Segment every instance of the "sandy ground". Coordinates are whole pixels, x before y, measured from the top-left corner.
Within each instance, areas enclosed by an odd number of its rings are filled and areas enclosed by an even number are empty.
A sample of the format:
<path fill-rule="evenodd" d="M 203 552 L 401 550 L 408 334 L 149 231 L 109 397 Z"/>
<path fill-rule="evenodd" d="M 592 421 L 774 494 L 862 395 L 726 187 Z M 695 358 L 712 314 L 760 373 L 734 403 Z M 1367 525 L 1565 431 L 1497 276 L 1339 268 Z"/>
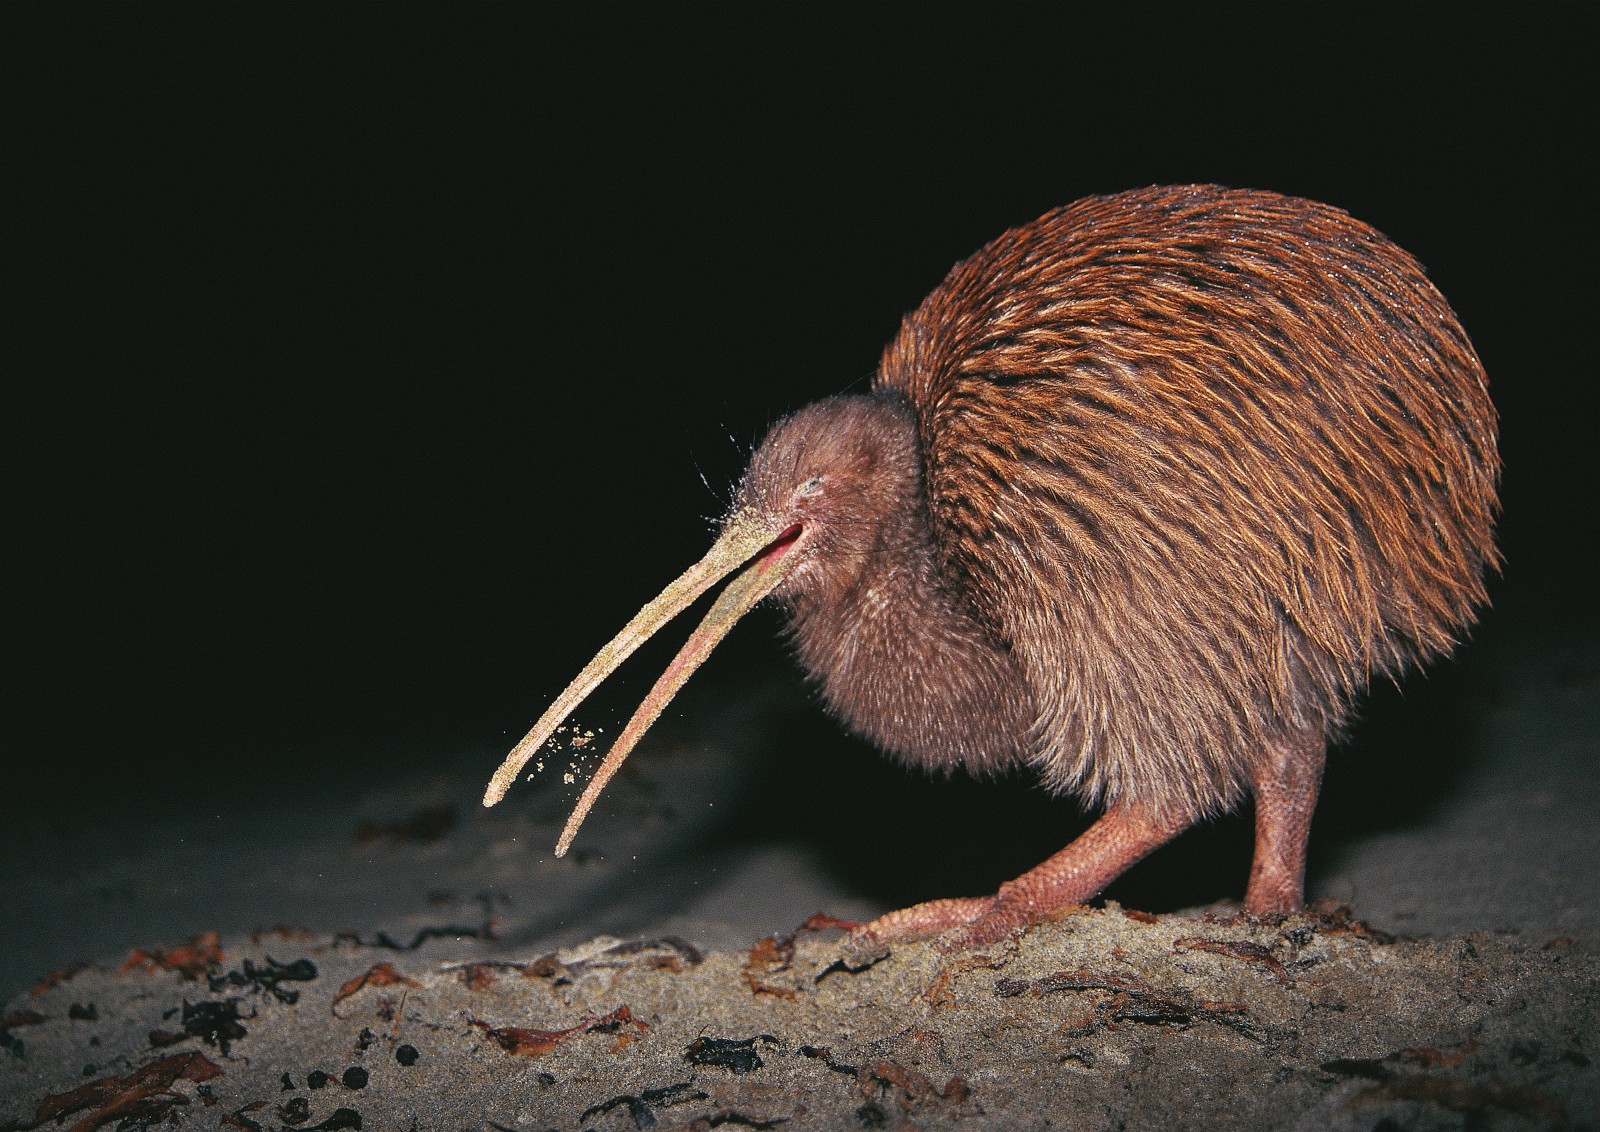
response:
<path fill-rule="evenodd" d="M 64 1116 L 86 1129 L 125 1115 L 233 1128 L 550 1128 L 1153 1127 L 1454 1128 L 1470 1113 L 1477 1127 L 1567 1127 L 1593 1114 L 1600 956 L 1566 937 L 1533 946 L 1482 933 L 1446 943 L 1389 943 L 1337 921 L 1296 917 L 1269 927 L 1223 917 L 1127 915 L 1113 907 L 1084 910 L 1002 946 L 953 957 L 925 944 L 902 947 L 860 972 L 841 966 L 839 945 L 811 938 L 774 940 L 746 954 L 705 954 L 676 937 L 624 942 L 606 939 L 524 963 L 440 963 L 437 958 L 273 932 L 205 956 L 164 956 L 136 971 L 84 971 L 12 1006 L 13 1056 L 6 1072 L 5 1128 L 31 1128 Z"/>
<path fill-rule="evenodd" d="M 950 817 L 992 795 L 1001 809 L 973 821 L 1047 825 L 1058 804 L 1017 785 L 919 784 L 857 749 L 798 775 L 764 719 L 808 747 L 830 742 L 826 722 L 795 724 L 784 690 L 688 709 L 616 782 L 566 860 L 549 848 L 593 751 L 566 751 L 493 812 L 475 803 L 496 751 L 450 769 L 316 791 L 278 787 L 121 821 L 18 820 L 0 895 L 0 988 L 8 998 L 0 1074 L 0 1129 L 167 1126 L 254 1128 L 1049 1127 L 1553 1128 L 1594 1126 L 1599 1115 L 1600 795 L 1593 773 L 1600 719 L 1600 666 L 1587 646 L 1523 640 L 1383 701 L 1333 765 L 1315 837 L 1310 890 L 1325 914 L 1257 925 L 1232 917 L 1249 854 L 1244 818 L 1199 831 L 1154 857 L 1108 894 L 1123 904 L 1082 912 L 971 956 L 910 944 L 857 971 L 841 967 L 838 930 L 795 930 L 814 913 L 862 919 L 903 901 L 980 890 L 1015 869 L 1005 854 L 945 856 Z M 1373 778 L 1406 748 L 1422 766 L 1375 792 Z M 921 856 L 929 875 L 906 880 L 905 859 Z"/>

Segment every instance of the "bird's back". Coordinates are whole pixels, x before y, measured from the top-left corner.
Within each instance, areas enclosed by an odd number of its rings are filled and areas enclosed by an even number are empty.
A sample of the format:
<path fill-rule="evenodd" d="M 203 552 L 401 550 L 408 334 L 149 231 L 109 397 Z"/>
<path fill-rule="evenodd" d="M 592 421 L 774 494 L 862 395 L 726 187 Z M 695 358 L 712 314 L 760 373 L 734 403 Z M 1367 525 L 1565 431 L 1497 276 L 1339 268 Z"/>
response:
<path fill-rule="evenodd" d="M 1336 730 L 1367 679 L 1448 650 L 1484 599 L 1483 572 L 1495 564 L 1496 420 L 1479 361 L 1449 306 L 1408 253 L 1336 208 L 1272 194 L 1202 187 L 1155 188 L 1082 200 L 1005 234 L 956 267 L 910 317 L 886 351 L 875 385 L 904 395 L 916 411 L 932 518 L 949 575 L 1014 653 L 1040 711 L 1031 746 L 1049 783 L 1100 800 L 1205 814 L 1232 803 L 1262 745 L 1296 732 Z"/>

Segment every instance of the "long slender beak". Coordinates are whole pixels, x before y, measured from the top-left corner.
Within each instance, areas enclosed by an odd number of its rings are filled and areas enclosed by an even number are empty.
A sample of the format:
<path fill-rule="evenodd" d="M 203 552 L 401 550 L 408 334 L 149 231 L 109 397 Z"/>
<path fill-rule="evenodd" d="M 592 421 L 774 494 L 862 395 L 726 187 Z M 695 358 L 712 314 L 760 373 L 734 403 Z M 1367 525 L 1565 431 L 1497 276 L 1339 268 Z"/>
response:
<path fill-rule="evenodd" d="M 696 630 L 649 692 L 585 788 L 558 841 L 555 856 L 564 855 L 596 799 L 650 725 L 738 619 L 781 583 L 799 560 L 793 553 L 800 532 L 798 527 L 774 530 L 746 512 L 739 512 L 728 523 L 709 552 L 649 603 L 595 656 L 508 755 L 486 788 L 483 803 L 486 808 L 501 800 L 529 760 L 585 698 L 639 646 L 719 580 L 744 567 L 722 592 Z"/>

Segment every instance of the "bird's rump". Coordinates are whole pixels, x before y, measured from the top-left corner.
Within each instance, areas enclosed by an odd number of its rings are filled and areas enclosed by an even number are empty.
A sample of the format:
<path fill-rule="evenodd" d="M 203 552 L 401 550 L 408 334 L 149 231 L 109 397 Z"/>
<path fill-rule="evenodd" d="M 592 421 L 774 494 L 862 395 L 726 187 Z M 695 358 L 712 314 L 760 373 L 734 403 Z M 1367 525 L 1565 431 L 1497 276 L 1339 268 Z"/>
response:
<path fill-rule="evenodd" d="M 1005 234 L 956 267 L 903 325 L 885 353 L 874 388 L 902 396 L 915 409 L 935 541 L 949 575 L 1014 654 L 1039 711 L 1030 746 L 1048 784 L 1095 800 L 1193 816 L 1226 808 L 1246 784 L 1252 755 L 1292 735 L 1336 731 L 1367 680 L 1446 650 L 1483 600 L 1482 570 L 1497 561 L 1491 533 L 1496 505 L 1495 417 L 1480 364 L 1448 305 L 1409 254 L 1336 208 L 1273 194 L 1194 186 L 1149 189 L 1080 201 Z"/>

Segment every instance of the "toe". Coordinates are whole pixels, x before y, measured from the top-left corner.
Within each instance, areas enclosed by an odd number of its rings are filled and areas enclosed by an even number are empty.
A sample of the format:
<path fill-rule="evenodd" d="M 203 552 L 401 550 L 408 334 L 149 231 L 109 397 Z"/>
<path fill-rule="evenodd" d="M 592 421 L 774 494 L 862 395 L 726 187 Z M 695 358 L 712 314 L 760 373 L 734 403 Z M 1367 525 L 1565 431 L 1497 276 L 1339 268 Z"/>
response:
<path fill-rule="evenodd" d="M 962 951 L 984 946 L 997 942 L 1025 929 L 1035 920 L 1021 907 L 996 900 L 987 911 L 964 925 L 950 936 L 940 941 L 940 949 L 948 951 Z"/>
<path fill-rule="evenodd" d="M 995 903 L 994 897 L 937 900 L 890 912 L 858 928 L 849 937 L 857 943 L 903 941 L 927 938 L 966 924 L 984 915 Z"/>

